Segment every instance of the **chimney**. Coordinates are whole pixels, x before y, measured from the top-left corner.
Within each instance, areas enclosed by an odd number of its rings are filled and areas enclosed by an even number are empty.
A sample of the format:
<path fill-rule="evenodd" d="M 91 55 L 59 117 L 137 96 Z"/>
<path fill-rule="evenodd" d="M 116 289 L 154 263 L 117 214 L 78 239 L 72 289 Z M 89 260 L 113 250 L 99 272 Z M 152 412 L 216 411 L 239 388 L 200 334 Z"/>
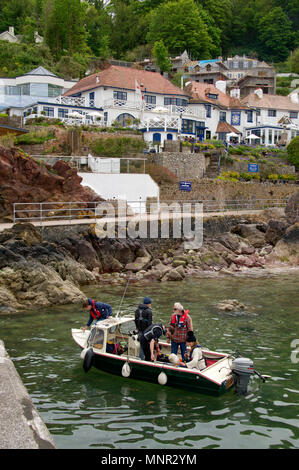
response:
<path fill-rule="evenodd" d="M 14 36 L 14 27 L 13 26 L 9 26 L 9 33 Z"/>
<path fill-rule="evenodd" d="M 263 90 L 260 88 L 259 88 L 255 90 L 254 93 L 255 94 L 257 95 L 259 99 L 262 99 L 263 97 Z"/>
<path fill-rule="evenodd" d="M 226 81 L 222 80 L 218 80 L 217 82 L 216 80 L 215 86 L 218 90 L 225 94 L 226 92 Z"/>
<path fill-rule="evenodd" d="M 299 104 L 299 102 L 298 93 L 296 92 L 294 92 L 290 94 L 289 97 L 292 103 Z"/>
<path fill-rule="evenodd" d="M 230 91 L 230 97 L 240 99 L 240 89 L 238 88 L 232 88 Z"/>

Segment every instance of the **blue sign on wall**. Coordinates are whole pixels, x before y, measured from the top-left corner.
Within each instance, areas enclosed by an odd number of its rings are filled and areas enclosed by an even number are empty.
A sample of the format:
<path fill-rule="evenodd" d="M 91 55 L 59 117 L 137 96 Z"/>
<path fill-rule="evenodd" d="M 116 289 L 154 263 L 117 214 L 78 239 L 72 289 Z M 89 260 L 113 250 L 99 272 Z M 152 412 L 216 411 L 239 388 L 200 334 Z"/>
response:
<path fill-rule="evenodd" d="M 258 164 L 248 164 L 248 172 L 252 172 L 255 173 L 259 171 Z"/>
<path fill-rule="evenodd" d="M 188 191 L 190 192 L 192 188 L 192 183 L 187 181 L 180 181 L 179 183 L 179 187 L 181 191 Z"/>

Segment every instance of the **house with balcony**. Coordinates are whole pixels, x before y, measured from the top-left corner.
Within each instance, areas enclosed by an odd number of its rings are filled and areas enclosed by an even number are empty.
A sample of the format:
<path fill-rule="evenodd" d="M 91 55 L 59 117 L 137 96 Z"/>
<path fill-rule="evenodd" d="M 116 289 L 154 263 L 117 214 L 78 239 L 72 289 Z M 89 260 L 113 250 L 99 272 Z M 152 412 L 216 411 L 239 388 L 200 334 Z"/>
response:
<path fill-rule="evenodd" d="M 287 96 L 274 95 L 264 94 L 262 89 L 258 89 L 241 100 L 243 104 L 255 111 L 255 121 L 246 130 L 246 134 L 250 133 L 257 135 L 260 139 L 260 143 L 267 146 L 272 146 L 282 144 L 287 145 L 292 138 L 299 135 L 299 97 L 296 91 Z"/>
<path fill-rule="evenodd" d="M 222 63 L 222 58 L 217 59 L 207 60 L 202 60 L 190 63 L 186 65 L 184 70 L 185 74 L 189 76 L 191 81 L 215 85 L 216 82 L 220 80 L 228 80 L 227 72 L 228 70 L 226 66 Z"/>
<path fill-rule="evenodd" d="M 255 122 L 255 116 L 256 112 L 254 108 L 251 109 L 237 98 L 226 93 L 226 82 L 222 80 L 216 82 L 216 86 L 211 84 L 195 82 L 188 83 L 185 89 L 192 97 L 190 101 L 189 107 L 197 111 L 203 110 L 205 114 L 205 130 L 203 138 L 210 139 L 215 137 L 220 140 L 227 141 L 229 136 L 233 136 L 239 141 L 245 133 L 246 127 Z"/>
<path fill-rule="evenodd" d="M 143 133 L 145 141 L 163 144 L 165 140 L 177 140 L 179 135 L 187 136 L 199 135 L 199 129 L 204 129 L 204 110 L 198 110 L 189 107 L 189 95 L 183 90 L 174 85 L 166 78 L 159 73 L 127 67 L 110 65 L 110 67 L 102 71 L 84 78 L 75 85 L 63 95 L 62 99 L 78 99 L 85 100 L 85 107 L 94 107 L 103 111 L 103 125 L 109 126 L 116 124 L 123 126 L 129 125 L 134 123 Z"/>
<path fill-rule="evenodd" d="M 0 107 L 9 109 L 9 116 L 22 116 L 27 108 L 39 101 L 46 104 L 52 102 L 75 84 L 77 81 L 64 80 L 42 66 L 40 66 L 23 75 L 12 78 L 4 77 L 0 79 Z"/>

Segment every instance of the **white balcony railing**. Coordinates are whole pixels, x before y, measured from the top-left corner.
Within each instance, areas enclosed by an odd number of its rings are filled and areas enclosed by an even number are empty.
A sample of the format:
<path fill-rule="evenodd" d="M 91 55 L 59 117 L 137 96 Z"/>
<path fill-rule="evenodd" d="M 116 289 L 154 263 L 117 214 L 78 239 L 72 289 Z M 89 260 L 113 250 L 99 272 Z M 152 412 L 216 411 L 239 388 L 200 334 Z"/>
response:
<path fill-rule="evenodd" d="M 109 108 L 121 108 L 130 110 L 143 111 L 150 111 L 154 113 L 156 108 L 160 107 L 155 104 L 149 103 L 145 103 L 140 100 L 133 101 L 129 101 L 116 99 L 109 99 L 104 101 L 104 109 Z M 166 109 L 170 115 L 179 115 L 182 117 L 188 116 L 201 119 L 205 119 L 205 110 L 203 109 L 186 106 L 166 105 L 162 107 Z"/>
<path fill-rule="evenodd" d="M 89 105 L 85 97 L 72 97 L 64 96 L 60 96 L 56 98 L 54 102 L 58 104 L 76 106 L 82 106 L 84 107 L 89 106 Z"/>

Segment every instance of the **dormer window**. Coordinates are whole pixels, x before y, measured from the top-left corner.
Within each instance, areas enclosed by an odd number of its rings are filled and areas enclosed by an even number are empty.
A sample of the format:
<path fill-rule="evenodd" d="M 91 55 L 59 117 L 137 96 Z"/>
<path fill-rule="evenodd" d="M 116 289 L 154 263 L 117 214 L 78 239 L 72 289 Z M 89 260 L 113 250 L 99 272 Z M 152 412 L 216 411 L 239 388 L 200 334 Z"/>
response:
<path fill-rule="evenodd" d="M 217 100 L 218 98 L 218 94 L 208 93 L 207 93 L 206 97 L 210 99 Z"/>

